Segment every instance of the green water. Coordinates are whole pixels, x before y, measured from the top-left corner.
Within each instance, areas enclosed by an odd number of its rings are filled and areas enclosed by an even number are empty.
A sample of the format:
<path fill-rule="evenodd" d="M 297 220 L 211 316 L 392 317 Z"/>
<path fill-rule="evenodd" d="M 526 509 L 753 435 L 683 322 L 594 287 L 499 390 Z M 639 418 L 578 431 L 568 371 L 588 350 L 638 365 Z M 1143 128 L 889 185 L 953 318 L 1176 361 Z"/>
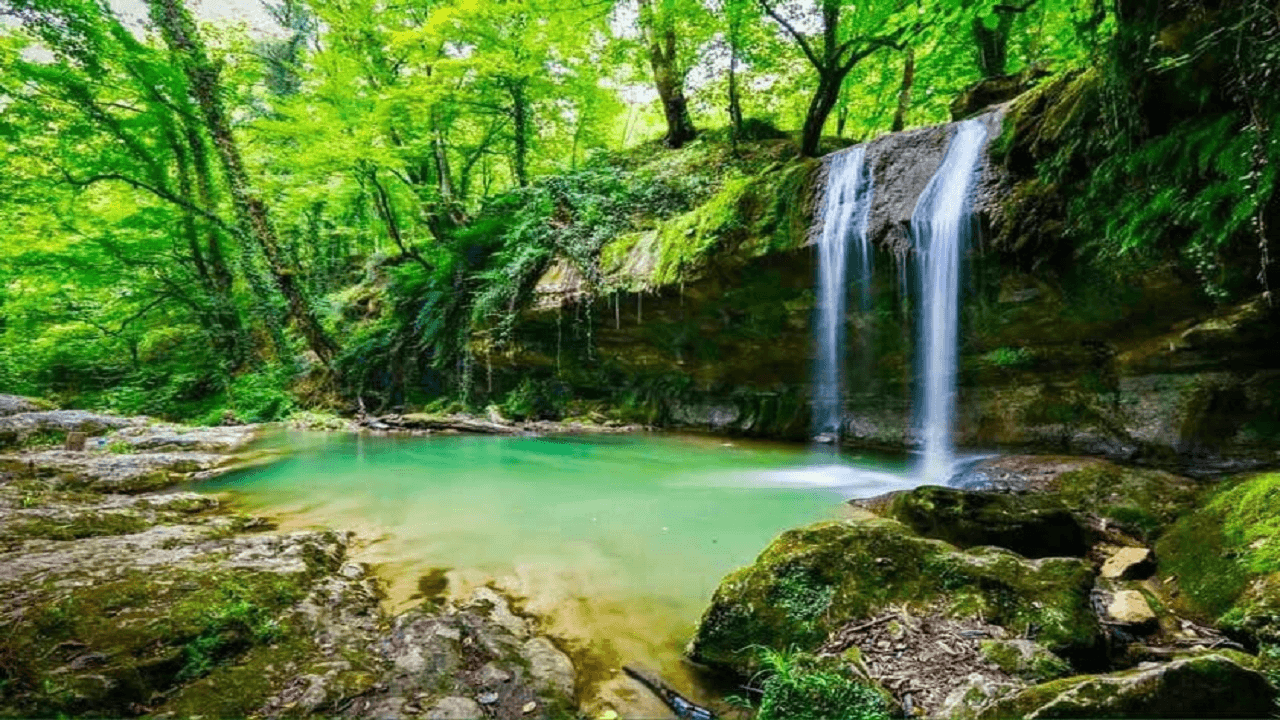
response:
<path fill-rule="evenodd" d="M 811 454 L 800 446 L 740 443 L 701 437 L 638 435 L 591 438 L 438 437 L 409 439 L 290 432 L 266 440 L 289 451 L 282 461 L 230 475 L 208 489 L 230 492 L 240 508 L 277 517 L 285 529 L 318 526 L 354 531 L 363 539 L 355 558 L 376 564 L 390 584 L 390 601 L 397 609 L 411 603 L 420 577 L 433 569 L 446 568 L 452 594 L 459 596 L 488 581 L 524 599 L 525 608 L 545 616 L 550 630 L 571 645 L 594 654 L 606 665 L 640 660 L 679 677 L 681 648 L 722 576 L 752 561 L 779 531 L 842 515 L 846 497 L 874 495 L 911 484 L 900 464 Z"/>

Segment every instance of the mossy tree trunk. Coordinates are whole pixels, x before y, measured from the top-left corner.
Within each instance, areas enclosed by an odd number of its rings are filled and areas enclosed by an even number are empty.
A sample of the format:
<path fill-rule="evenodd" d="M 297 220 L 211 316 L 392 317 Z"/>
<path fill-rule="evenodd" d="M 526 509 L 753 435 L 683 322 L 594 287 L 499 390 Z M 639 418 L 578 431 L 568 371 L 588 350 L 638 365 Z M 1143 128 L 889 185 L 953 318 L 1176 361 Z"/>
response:
<path fill-rule="evenodd" d="M 223 102 L 219 68 L 209 57 L 197 32 L 193 17 L 181 0 L 150 0 L 151 14 L 165 41 L 181 66 L 207 131 L 219 156 L 243 234 L 254 242 L 262 253 L 278 288 L 288 304 L 290 313 L 310 348 L 327 366 L 337 352 L 337 347 L 321 325 L 315 311 L 305 296 L 294 269 L 286 263 L 266 204 L 251 188 L 251 184 Z"/>

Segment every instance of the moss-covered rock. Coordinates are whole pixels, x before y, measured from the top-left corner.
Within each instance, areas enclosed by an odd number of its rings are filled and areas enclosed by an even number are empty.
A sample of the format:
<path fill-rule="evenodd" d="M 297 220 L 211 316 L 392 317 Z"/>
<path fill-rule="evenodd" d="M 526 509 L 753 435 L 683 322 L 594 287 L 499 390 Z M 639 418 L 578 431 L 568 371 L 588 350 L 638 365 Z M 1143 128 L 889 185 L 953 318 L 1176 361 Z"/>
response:
<path fill-rule="evenodd" d="M 1265 474 L 1227 484 L 1216 491 L 1203 507 L 1179 521 L 1157 544 L 1162 573 L 1176 576 L 1179 592 L 1177 602 L 1182 610 L 1217 621 L 1226 629 L 1260 642 L 1280 643 L 1280 474 Z"/>
<path fill-rule="evenodd" d="M 887 512 L 889 516 L 902 522 L 924 536 L 947 541 L 960 547 L 991 545 L 1002 547 L 1032 558 L 1086 555 L 1090 544 L 1085 529 L 1063 503 L 1054 497 L 1045 495 L 1019 495 L 985 492 L 976 492 L 928 486 L 895 496 Z"/>
<path fill-rule="evenodd" d="M 984 657 L 1009 675 L 1033 682 L 1045 682 L 1070 674 L 1071 668 L 1069 663 L 1035 642 L 1024 640 L 986 640 L 981 643 L 981 651 Z"/>
<path fill-rule="evenodd" d="M 1177 519 L 1194 508 L 1204 492 L 1205 485 L 1189 478 L 1159 470 L 1121 465 L 1100 459 L 1056 456 L 1007 456 L 979 464 L 966 479 L 966 486 L 976 489 L 995 489 L 1050 496 L 1077 514 L 1097 517 L 1139 539 L 1152 541 Z"/>
<path fill-rule="evenodd" d="M 1274 710 L 1275 690 L 1260 673 L 1242 666 L 1220 653 L 1178 660 L 1154 667 L 1114 674 L 1066 678 L 1031 687 L 992 703 L 976 714 L 981 720 L 1004 720 L 1008 718 L 1090 718 L 1151 717 L 1174 718 L 1269 718 Z"/>
<path fill-rule="evenodd" d="M 1066 656 L 1086 660 L 1101 640 L 1099 626 L 1087 600 L 1094 576 L 1085 561 L 1055 557 L 1032 562 L 1008 551 L 985 547 L 962 553 L 944 542 L 918 537 L 896 520 L 834 521 L 784 533 L 772 543 L 754 564 L 725 577 L 704 615 L 688 652 L 695 660 L 746 675 L 757 670 L 753 647 L 815 649 L 833 630 L 853 620 L 869 616 L 891 604 L 902 604 L 964 617 L 979 616 L 1020 633 L 1032 632 L 1043 645 Z"/>

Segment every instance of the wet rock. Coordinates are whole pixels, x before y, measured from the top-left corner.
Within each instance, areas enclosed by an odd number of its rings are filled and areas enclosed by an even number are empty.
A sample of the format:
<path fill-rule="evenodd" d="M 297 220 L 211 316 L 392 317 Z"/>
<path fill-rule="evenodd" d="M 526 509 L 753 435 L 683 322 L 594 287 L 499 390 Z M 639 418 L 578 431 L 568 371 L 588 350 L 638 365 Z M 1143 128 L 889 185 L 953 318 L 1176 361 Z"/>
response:
<path fill-rule="evenodd" d="M 1065 558 L 1026 559 L 1008 551 L 983 547 L 962 552 L 942 541 L 920 538 L 899 522 L 886 520 L 848 520 L 820 524 L 784 533 L 771 544 L 753 565 L 736 571 L 722 581 L 700 623 L 688 651 L 694 660 L 749 676 L 758 669 L 751 646 L 807 650 L 815 649 L 835 628 L 873 616 L 892 604 L 934 605 L 937 612 L 961 618 L 982 615 L 988 623 L 1025 630 L 1029 622 L 1040 629 L 1036 641 L 1068 658 L 1090 656 L 1101 643 L 1101 631 L 1088 599 L 1094 573 L 1087 561 Z"/>
<path fill-rule="evenodd" d="M 441 699 L 432 705 L 423 716 L 428 720 L 472 720 L 485 716 L 483 709 L 474 701 L 468 698 L 453 696 Z"/>
<path fill-rule="evenodd" d="M 574 667 L 570 659 L 545 637 L 535 637 L 523 644 L 521 655 L 529 662 L 529 671 L 535 683 L 565 697 L 573 697 L 576 676 Z"/>
<path fill-rule="evenodd" d="M 1072 513 L 1056 497 L 973 492 L 941 487 L 923 487 L 897 496 L 891 502 L 886 514 L 904 523 L 923 536 L 944 540 L 960 547 L 991 545 L 1006 548 L 1030 558 L 1086 555 L 1090 544 L 1085 531 Z"/>
<path fill-rule="evenodd" d="M 976 714 L 983 720 L 994 720 L 1014 717 L 1035 718 L 1139 717 L 1186 718 L 1268 718 L 1274 710 L 1276 691 L 1260 673 L 1246 668 L 1221 655 L 1214 654 L 1109 675 L 1074 677 L 1032 687 L 991 703 Z"/>
<path fill-rule="evenodd" d="M 1106 579 L 1129 580 L 1139 580 L 1150 576 L 1155 570 L 1154 556 L 1148 548 L 1125 547 L 1117 550 L 1104 562 L 1100 572 L 1101 577 Z"/>

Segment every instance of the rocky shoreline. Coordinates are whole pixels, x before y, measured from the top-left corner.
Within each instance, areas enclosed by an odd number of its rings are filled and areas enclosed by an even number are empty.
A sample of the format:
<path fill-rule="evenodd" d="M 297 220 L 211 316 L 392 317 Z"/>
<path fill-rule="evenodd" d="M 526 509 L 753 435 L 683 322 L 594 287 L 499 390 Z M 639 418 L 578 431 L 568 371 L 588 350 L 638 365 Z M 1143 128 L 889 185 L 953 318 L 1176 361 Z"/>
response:
<path fill-rule="evenodd" d="M 908 717 L 1269 717 L 1274 713 L 1280 664 L 1280 580 L 1280 475 L 1255 475 L 1213 482 L 1075 456 L 1004 456 L 976 463 L 954 488 L 928 487 L 852 503 L 854 517 L 785 532 L 753 563 L 723 580 L 687 649 L 692 660 L 766 696 L 780 656 L 797 672 L 876 689 L 890 710 Z M 0 716 L 90 715 L 175 717 L 534 718 L 583 717 L 583 707 L 611 713 L 592 697 L 594 679 L 510 597 L 488 586 L 461 600 L 425 590 L 421 605 L 394 616 L 383 607 L 383 587 L 370 566 L 350 560 L 353 535 L 322 531 L 279 533 L 268 520 L 236 514 L 213 497 L 175 489 L 241 467 L 258 427 L 197 428 L 45 408 L 25 399 L 0 396 L 0 692 Z M 499 417 L 396 415 L 343 423 L 343 430 L 393 435 L 621 433 L 642 428 L 589 423 L 513 423 Z M 83 451 L 52 447 L 70 432 L 90 435 Z M 646 694 L 637 683 L 622 695 Z"/>
<path fill-rule="evenodd" d="M 1273 717 L 1275 712 L 1280 659 L 1272 648 L 1280 637 L 1280 568 L 1272 554 L 1280 542 L 1270 527 L 1280 508 L 1280 476 L 1266 474 L 1206 484 L 1160 471 L 1129 468 L 1092 458 L 1027 456 L 989 459 L 967 473 L 967 489 L 926 487 L 854 503 L 857 517 L 785 532 L 755 562 L 724 579 L 688 648 L 692 658 L 736 678 L 755 678 L 772 651 L 805 658 L 810 670 L 878 688 L 908 716 L 991 719 L 1023 717 Z"/>
<path fill-rule="evenodd" d="M 577 675 L 571 659 L 505 596 L 487 587 L 456 603 L 428 597 L 420 607 L 392 617 L 379 605 L 383 590 L 369 567 L 347 559 L 352 536 L 333 532 L 275 532 L 268 520 L 234 514 L 212 497 L 170 489 L 236 468 L 238 455 L 255 436 L 257 428 L 188 428 L 75 411 L 49 410 L 30 400 L 0 396 L 0 459 L 0 679 L 0 716 L 306 717 L 338 715 L 361 718 L 547 718 L 573 715 Z M 84 452 L 50 447 L 71 432 L 91 435 Z"/>

